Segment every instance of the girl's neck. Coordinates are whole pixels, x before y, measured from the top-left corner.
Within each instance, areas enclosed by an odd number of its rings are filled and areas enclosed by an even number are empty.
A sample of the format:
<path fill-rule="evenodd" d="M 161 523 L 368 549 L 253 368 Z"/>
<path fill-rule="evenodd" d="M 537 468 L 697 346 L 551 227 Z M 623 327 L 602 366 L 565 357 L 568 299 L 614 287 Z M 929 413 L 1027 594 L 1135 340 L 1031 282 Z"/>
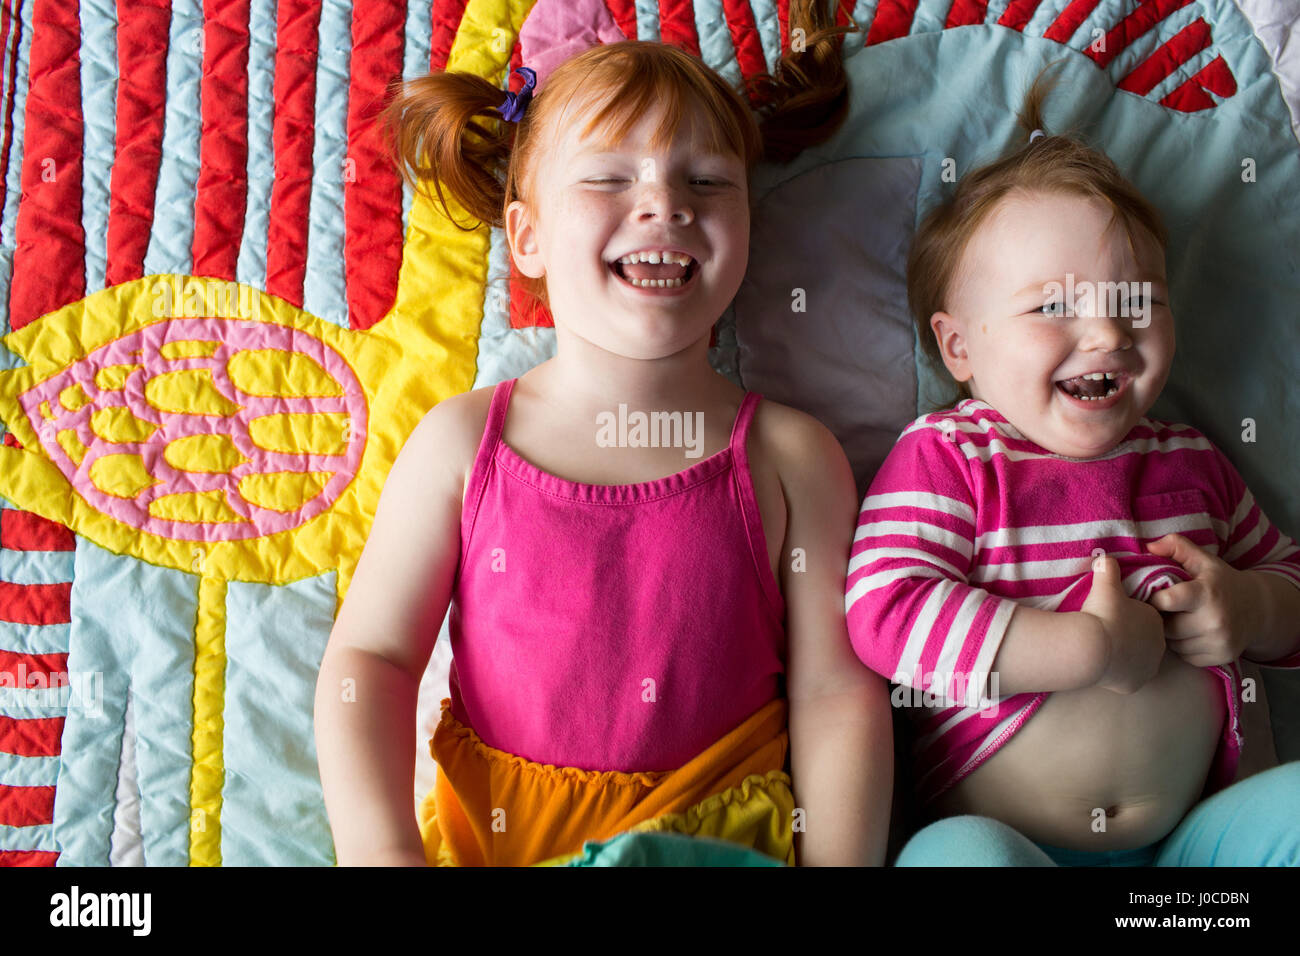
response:
<path fill-rule="evenodd" d="M 528 373 L 532 384 L 557 411 L 565 409 L 580 415 L 593 411 L 615 410 L 620 402 L 632 409 L 648 410 L 699 409 L 727 398 L 735 398 L 740 390 L 711 368 L 708 359 L 708 340 L 704 339 L 676 354 L 652 360 L 634 359 L 606 351 L 576 336 L 567 335 L 557 328 L 557 354 Z"/>

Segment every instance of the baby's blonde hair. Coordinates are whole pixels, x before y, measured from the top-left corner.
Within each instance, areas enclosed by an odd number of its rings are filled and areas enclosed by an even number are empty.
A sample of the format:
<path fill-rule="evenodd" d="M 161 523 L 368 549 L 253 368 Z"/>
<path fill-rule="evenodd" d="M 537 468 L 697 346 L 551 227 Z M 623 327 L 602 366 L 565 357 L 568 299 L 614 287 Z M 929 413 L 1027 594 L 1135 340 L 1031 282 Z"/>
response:
<path fill-rule="evenodd" d="M 1017 119 L 1028 140 L 1012 153 L 967 174 L 959 181 L 953 194 L 926 214 L 914 237 L 907 262 L 907 287 L 909 304 L 923 353 L 939 370 L 944 367 L 930 319 L 935 312 L 945 311 L 962 256 L 978 228 L 1012 191 L 1063 193 L 1098 199 L 1112 207 L 1112 219 L 1121 221 L 1135 255 L 1143 235 L 1154 240 L 1163 252 L 1167 242 L 1167 231 L 1159 210 L 1144 198 L 1105 154 L 1070 134 L 1052 134 L 1044 128 L 1042 105 L 1055 83 L 1047 78 L 1053 63 L 1035 78 Z M 968 383 L 955 383 L 962 398 L 971 396 Z M 1030 140 L 1035 130 L 1043 130 L 1045 135 Z"/>

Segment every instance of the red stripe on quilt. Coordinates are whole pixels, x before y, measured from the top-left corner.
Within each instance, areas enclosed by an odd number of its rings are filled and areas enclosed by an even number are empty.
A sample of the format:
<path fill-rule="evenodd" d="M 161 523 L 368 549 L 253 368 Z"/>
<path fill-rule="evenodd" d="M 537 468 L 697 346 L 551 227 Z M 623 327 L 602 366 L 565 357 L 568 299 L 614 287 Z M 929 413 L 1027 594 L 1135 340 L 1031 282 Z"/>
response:
<path fill-rule="evenodd" d="M 432 29 L 431 42 L 430 73 L 445 70 L 451 49 L 462 19 L 467 0 L 434 0 L 431 12 Z"/>
<path fill-rule="evenodd" d="M 320 6 L 308 0 L 282 0 L 277 7 L 277 35 L 274 86 L 275 111 L 272 136 L 276 172 L 272 186 L 267 242 L 266 291 L 302 308 L 307 252 L 307 238 L 313 170 L 314 111 Z"/>
<path fill-rule="evenodd" d="M 701 55 L 695 21 L 693 0 L 659 0 L 661 40 L 686 51 L 697 58 Z"/>
<path fill-rule="evenodd" d="M 987 0 L 954 0 L 948 14 L 944 27 L 946 29 L 969 25 L 983 24 L 987 11 Z"/>
<path fill-rule="evenodd" d="M 33 513 L 10 508 L 0 509 L 0 548 L 17 551 L 75 551 L 75 538 L 73 532 L 63 525 Z"/>
<path fill-rule="evenodd" d="M 1191 79 L 1207 89 L 1222 97 L 1229 97 L 1235 94 L 1237 90 L 1235 78 L 1226 62 L 1221 55 L 1217 57 L 1191 78 Z"/>
<path fill-rule="evenodd" d="M 31 689 L 68 686 L 67 666 L 67 653 L 32 654 L 0 649 L 0 686 Z"/>
<path fill-rule="evenodd" d="M 1081 25 L 1098 5 L 1101 0 L 1073 0 L 1070 4 L 1062 11 L 1044 34 L 1045 38 L 1064 44 L 1068 42 Z"/>
<path fill-rule="evenodd" d="M 638 39 L 635 0 L 604 0 L 606 7 L 626 38 L 633 40 Z"/>
<path fill-rule="evenodd" d="M 880 0 L 864 45 L 871 45 L 908 35 L 920 0 Z"/>
<path fill-rule="evenodd" d="M 40 625 L 70 623 L 70 599 L 71 583 L 37 584 L 18 585 L 11 582 L 0 581 L 0 620 L 21 624 Z"/>
<path fill-rule="evenodd" d="M 118 85 L 115 106 L 116 111 L 114 161 L 110 176 L 109 209 L 106 238 L 106 286 L 141 279 L 152 228 L 161 156 L 166 99 L 166 64 L 170 10 L 166 0 L 159 5 L 130 3 L 118 8 L 117 49 Z"/>
<path fill-rule="evenodd" d="M 515 70 L 522 66 L 522 47 L 517 34 L 512 49 L 509 64 L 509 74 L 507 78 L 508 90 L 517 93 L 523 86 L 525 82 L 522 76 L 516 74 Z"/>
<path fill-rule="evenodd" d="M 789 21 L 789 0 L 777 0 L 777 8 L 780 42 L 780 47 L 783 54 L 789 50 L 789 29 L 788 25 Z"/>
<path fill-rule="evenodd" d="M 548 309 L 528 292 L 522 281 L 523 277 L 517 270 L 512 257 L 510 265 L 509 288 L 509 319 L 511 328 L 547 327 L 554 328 L 554 323 Z"/>
<path fill-rule="evenodd" d="M 204 0 L 203 66 L 200 92 L 201 122 L 199 174 L 196 186 L 194 229 L 191 253 L 193 274 L 231 281 L 235 279 L 247 205 L 249 12 L 249 0 Z"/>
<path fill-rule="evenodd" d="M 1091 43 L 1081 51 L 1091 58 L 1103 69 L 1121 52 L 1133 42 L 1171 14 L 1191 2 L 1191 0 L 1143 0 L 1142 4 L 1106 33 L 1102 50 L 1094 50 Z"/>
<path fill-rule="evenodd" d="M 1140 95 L 1148 94 L 1154 87 L 1200 51 L 1210 46 L 1212 40 L 1210 26 L 1202 19 L 1198 18 L 1161 46 L 1117 83 L 1117 88 Z"/>
<path fill-rule="evenodd" d="M 52 824 L 55 794 L 55 786 L 14 786 L 0 785 L 0 825 L 20 827 Z"/>
<path fill-rule="evenodd" d="M 742 77 L 747 81 L 766 72 L 767 65 L 753 13 L 748 0 L 722 0 L 724 14 Z"/>
<path fill-rule="evenodd" d="M 1221 55 L 1161 100 L 1161 105 L 1184 112 L 1193 112 L 1213 107 L 1216 103 L 1207 90 L 1224 97 L 1233 95 L 1237 88 L 1236 82 L 1226 62 Z"/>
<path fill-rule="evenodd" d="M 61 737 L 65 721 L 65 717 L 19 718 L 0 716 L 0 752 L 29 757 L 58 756 L 61 751 Z"/>
<path fill-rule="evenodd" d="M 9 3 L 1 3 L 0 8 L 0 49 L 9 50 L 8 64 L 4 74 L 8 79 L 4 89 L 3 114 L 3 146 L 0 155 L 0 183 L 7 183 L 10 151 L 13 140 L 13 113 L 16 96 L 16 82 L 18 53 L 22 40 L 22 16 L 10 16 Z M 8 224 L 3 218 L 4 209 L 0 208 L 0 242 L 8 231 Z M 11 22 L 13 26 L 12 48 L 9 46 Z M 22 10 L 22 0 L 16 0 L 18 12 Z"/>
<path fill-rule="evenodd" d="M 80 60 L 81 31 L 77 5 L 60 0 L 36 0 L 32 12 L 33 34 L 28 57 L 30 86 L 27 94 L 20 204 L 16 226 L 9 308 L 10 329 L 17 330 L 44 315 L 85 296 L 85 237 L 81 221 L 84 131 L 81 103 Z"/>
<path fill-rule="evenodd" d="M 1029 23 L 1040 4 L 1042 0 L 1012 0 L 997 22 L 999 25 L 1023 32 L 1025 26 Z"/>
<path fill-rule="evenodd" d="M 0 867 L 22 867 L 27 866 L 54 867 L 59 854 L 57 852 L 39 851 L 0 851 Z"/>
<path fill-rule="evenodd" d="M 387 83 L 403 74 L 405 0 L 373 0 L 353 7 L 346 164 L 343 171 L 346 283 L 350 328 L 366 331 L 383 318 L 395 301 L 402 254 L 402 180 L 389 157 L 376 118 L 383 106 Z"/>

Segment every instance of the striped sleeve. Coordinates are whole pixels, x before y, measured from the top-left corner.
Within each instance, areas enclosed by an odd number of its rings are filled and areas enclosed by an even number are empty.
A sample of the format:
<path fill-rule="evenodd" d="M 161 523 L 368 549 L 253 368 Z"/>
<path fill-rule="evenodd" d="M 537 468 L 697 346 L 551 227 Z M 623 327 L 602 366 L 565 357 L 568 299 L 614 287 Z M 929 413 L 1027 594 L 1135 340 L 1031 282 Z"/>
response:
<path fill-rule="evenodd" d="M 930 692 L 950 706 L 988 706 L 989 673 L 1016 603 L 967 584 L 974 562 L 976 516 L 969 469 L 983 467 L 979 460 L 968 463 L 958 444 L 963 434 L 919 422 L 904 433 L 873 480 L 860 511 L 846 582 L 846 617 L 853 648 L 863 663 L 894 682 Z"/>
<path fill-rule="evenodd" d="M 1235 468 L 1217 447 L 1216 453 L 1223 471 L 1231 501 L 1237 502 L 1231 515 L 1222 558 L 1234 568 L 1272 573 L 1283 577 L 1300 589 L 1300 546 L 1268 520 Z M 1257 662 L 1275 667 L 1300 667 L 1300 648 L 1293 653 L 1275 661 Z"/>

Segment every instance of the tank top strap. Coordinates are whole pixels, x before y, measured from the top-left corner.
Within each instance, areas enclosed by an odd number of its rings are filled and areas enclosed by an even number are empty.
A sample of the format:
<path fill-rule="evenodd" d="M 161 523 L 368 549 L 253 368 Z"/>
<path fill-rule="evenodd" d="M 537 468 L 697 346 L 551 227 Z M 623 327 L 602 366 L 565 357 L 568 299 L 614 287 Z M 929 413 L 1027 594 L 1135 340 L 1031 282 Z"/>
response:
<path fill-rule="evenodd" d="M 462 514 L 462 528 L 463 540 L 467 540 L 474 527 L 479 505 L 491 466 L 499 445 L 511 392 L 517 379 L 513 378 L 499 382 L 494 388 L 483 434 L 469 477 Z"/>
<path fill-rule="evenodd" d="M 758 404 L 761 399 L 761 394 L 748 390 L 745 394 L 734 421 L 729 444 L 732 456 L 737 466 L 748 470 L 748 461 L 746 453 L 746 439 Z"/>
<path fill-rule="evenodd" d="M 757 408 L 762 396 L 758 393 L 747 390 L 736 416 L 729 445 L 736 489 L 754 564 L 763 588 L 768 609 L 779 623 L 784 621 L 785 603 L 778 584 L 771 573 L 765 535 L 746 448 L 746 440 Z"/>

